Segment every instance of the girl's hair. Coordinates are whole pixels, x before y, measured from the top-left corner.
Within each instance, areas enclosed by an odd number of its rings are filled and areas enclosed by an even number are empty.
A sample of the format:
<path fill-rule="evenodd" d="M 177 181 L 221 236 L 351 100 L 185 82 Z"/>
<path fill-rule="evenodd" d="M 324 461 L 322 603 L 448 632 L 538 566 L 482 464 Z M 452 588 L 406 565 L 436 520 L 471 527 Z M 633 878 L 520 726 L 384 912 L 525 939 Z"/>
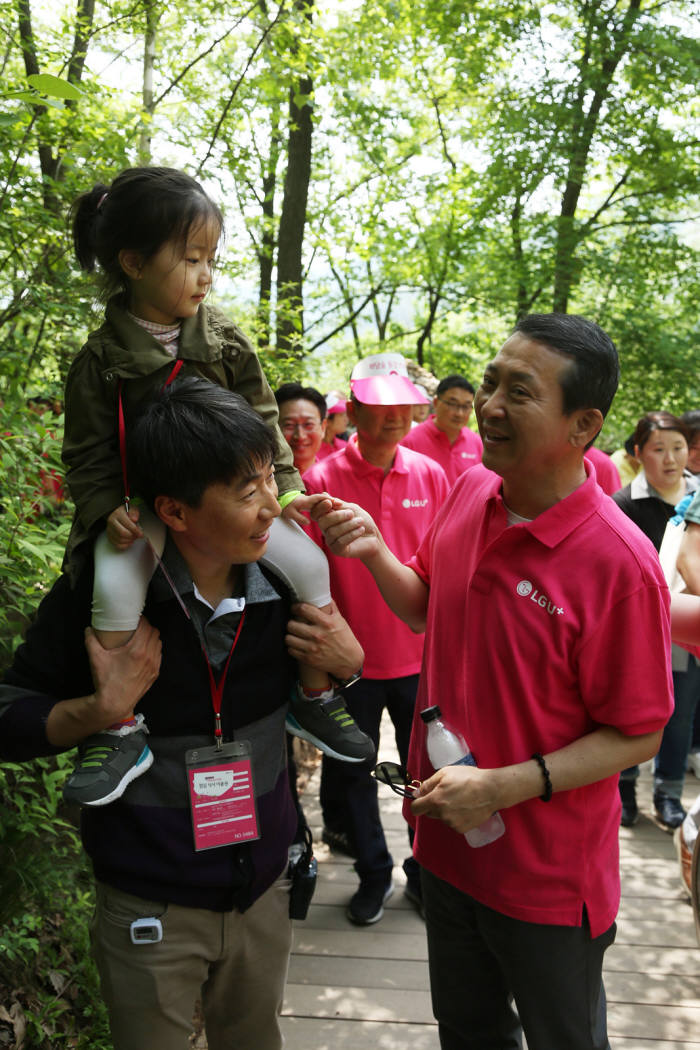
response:
<path fill-rule="evenodd" d="M 666 411 L 656 411 L 645 414 L 638 422 L 633 437 L 633 444 L 641 451 L 655 431 L 678 431 L 688 442 L 688 427 L 681 419 Z"/>
<path fill-rule="evenodd" d="M 176 241 L 185 244 L 192 227 L 204 223 L 213 223 L 222 232 L 224 219 L 219 208 L 207 195 L 197 181 L 185 173 L 174 169 L 159 167 L 141 167 L 124 170 L 109 186 L 99 183 L 76 199 L 71 210 L 72 228 L 75 253 L 82 270 L 93 272 L 97 263 L 102 271 L 101 280 L 105 296 L 128 291 L 128 279 L 121 268 L 118 257 L 121 250 L 138 251 L 146 262 L 167 242 Z"/>

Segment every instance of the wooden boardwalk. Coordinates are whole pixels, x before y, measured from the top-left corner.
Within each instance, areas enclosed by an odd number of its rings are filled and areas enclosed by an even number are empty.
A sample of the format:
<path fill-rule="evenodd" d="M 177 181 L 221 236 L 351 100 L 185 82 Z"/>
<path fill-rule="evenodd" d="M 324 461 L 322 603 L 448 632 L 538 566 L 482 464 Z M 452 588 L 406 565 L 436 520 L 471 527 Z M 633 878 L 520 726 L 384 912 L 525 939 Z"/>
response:
<path fill-rule="evenodd" d="M 345 907 L 358 882 L 350 860 L 330 853 L 320 842 L 317 770 L 303 797 L 305 812 L 314 832 L 319 869 L 317 890 L 307 920 L 296 924 L 283 1024 L 289 1050 L 439 1050 L 436 1024 L 431 1011 L 424 923 L 402 893 L 405 880 L 400 864 L 409 849 L 399 799 L 387 789 L 380 789 L 382 816 L 396 867 L 394 873 L 395 893 L 386 905 L 383 920 L 371 927 L 355 927 L 345 918 Z M 616 943 L 605 956 L 610 1043 L 613 1050 L 700 1050 L 700 957 L 690 905 L 680 886 L 678 863 L 672 837 L 657 827 L 650 818 L 650 773 L 647 765 L 638 789 L 642 815 L 635 829 L 620 829 L 623 888 Z M 700 789 L 700 781 L 688 774 L 685 801 L 689 803 Z M 392 757 L 391 752 L 382 748 L 382 757 Z M 391 739 L 388 726 L 383 739 Z"/>

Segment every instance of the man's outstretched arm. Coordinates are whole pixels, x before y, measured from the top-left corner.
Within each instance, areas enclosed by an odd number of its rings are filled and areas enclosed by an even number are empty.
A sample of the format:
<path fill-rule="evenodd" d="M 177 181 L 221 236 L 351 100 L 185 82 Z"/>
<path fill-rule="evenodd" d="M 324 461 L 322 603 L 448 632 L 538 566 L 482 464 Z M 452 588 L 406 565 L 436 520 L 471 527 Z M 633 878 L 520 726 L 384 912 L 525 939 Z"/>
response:
<path fill-rule="evenodd" d="M 311 515 L 322 530 L 328 547 L 333 554 L 359 559 L 372 574 L 384 599 L 394 613 L 416 633 L 422 633 L 425 629 L 429 589 L 414 571 L 400 562 L 387 546 L 371 516 L 359 506 L 333 498 L 316 505 Z"/>

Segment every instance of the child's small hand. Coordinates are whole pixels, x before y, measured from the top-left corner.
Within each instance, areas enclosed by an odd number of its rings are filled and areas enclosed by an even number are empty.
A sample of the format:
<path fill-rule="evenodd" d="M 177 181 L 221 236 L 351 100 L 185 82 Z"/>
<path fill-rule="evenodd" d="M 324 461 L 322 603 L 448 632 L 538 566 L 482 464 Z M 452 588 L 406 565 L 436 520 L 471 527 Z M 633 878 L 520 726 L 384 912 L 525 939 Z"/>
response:
<path fill-rule="evenodd" d="M 141 538 L 143 534 L 141 529 L 138 525 L 139 513 L 138 509 L 132 506 L 127 513 L 125 506 L 121 505 L 108 515 L 106 531 L 108 539 L 117 550 L 126 550 L 136 539 Z"/>
<path fill-rule="evenodd" d="M 330 501 L 330 497 L 325 493 L 319 493 L 310 495 L 302 494 L 298 495 L 295 499 L 288 503 L 282 511 L 282 516 L 288 519 L 296 522 L 303 527 L 308 525 L 309 521 L 307 515 L 323 501 Z"/>

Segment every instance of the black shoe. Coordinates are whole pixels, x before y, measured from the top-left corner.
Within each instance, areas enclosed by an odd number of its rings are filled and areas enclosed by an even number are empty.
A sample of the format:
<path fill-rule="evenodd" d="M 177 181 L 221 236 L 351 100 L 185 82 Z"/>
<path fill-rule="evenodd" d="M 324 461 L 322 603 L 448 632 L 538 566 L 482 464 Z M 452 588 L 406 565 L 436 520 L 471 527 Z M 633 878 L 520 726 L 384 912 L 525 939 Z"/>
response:
<path fill-rule="evenodd" d="M 636 798 L 636 781 L 632 780 L 619 780 L 619 789 L 622 805 L 622 809 L 620 822 L 622 827 L 631 827 L 637 822 L 639 814 Z"/>
<path fill-rule="evenodd" d="M 404 890 L 404 894 L 406 898 L 414 907 L 421 918 L 424 918 L 424 911 L 423 907 L 421 883 L 419 878 L 408 878 Z"/>
<path fill-rule="evenodd" d="M 373 882 L 361 882 L 358 890 L 351 899 L 347 911 L 347 915 L 351 922 L 358 925 L 368 925 L 378 922 L 384 914 L 383 904 L 394 892 L 393 881 L 388 883 L 380 884 Z"/>
<path fill-rule="evenodd" d="M 672 831 L 681 825 L 686 815 L 686 812 L 678 799 L 669 796 L 659 791 L 655 791 L 653 796 L 654 816 L 657 823 L 666 830 Z"/>
<path fill-rule="evenodd" d="M 332 829 L 324 825 L 321 836 L 322 840 L 329 848 L 332 852 L 342 854 L 354 859 L 357 857 L 357 853 L 347 833 L 343 831 Z"/>

